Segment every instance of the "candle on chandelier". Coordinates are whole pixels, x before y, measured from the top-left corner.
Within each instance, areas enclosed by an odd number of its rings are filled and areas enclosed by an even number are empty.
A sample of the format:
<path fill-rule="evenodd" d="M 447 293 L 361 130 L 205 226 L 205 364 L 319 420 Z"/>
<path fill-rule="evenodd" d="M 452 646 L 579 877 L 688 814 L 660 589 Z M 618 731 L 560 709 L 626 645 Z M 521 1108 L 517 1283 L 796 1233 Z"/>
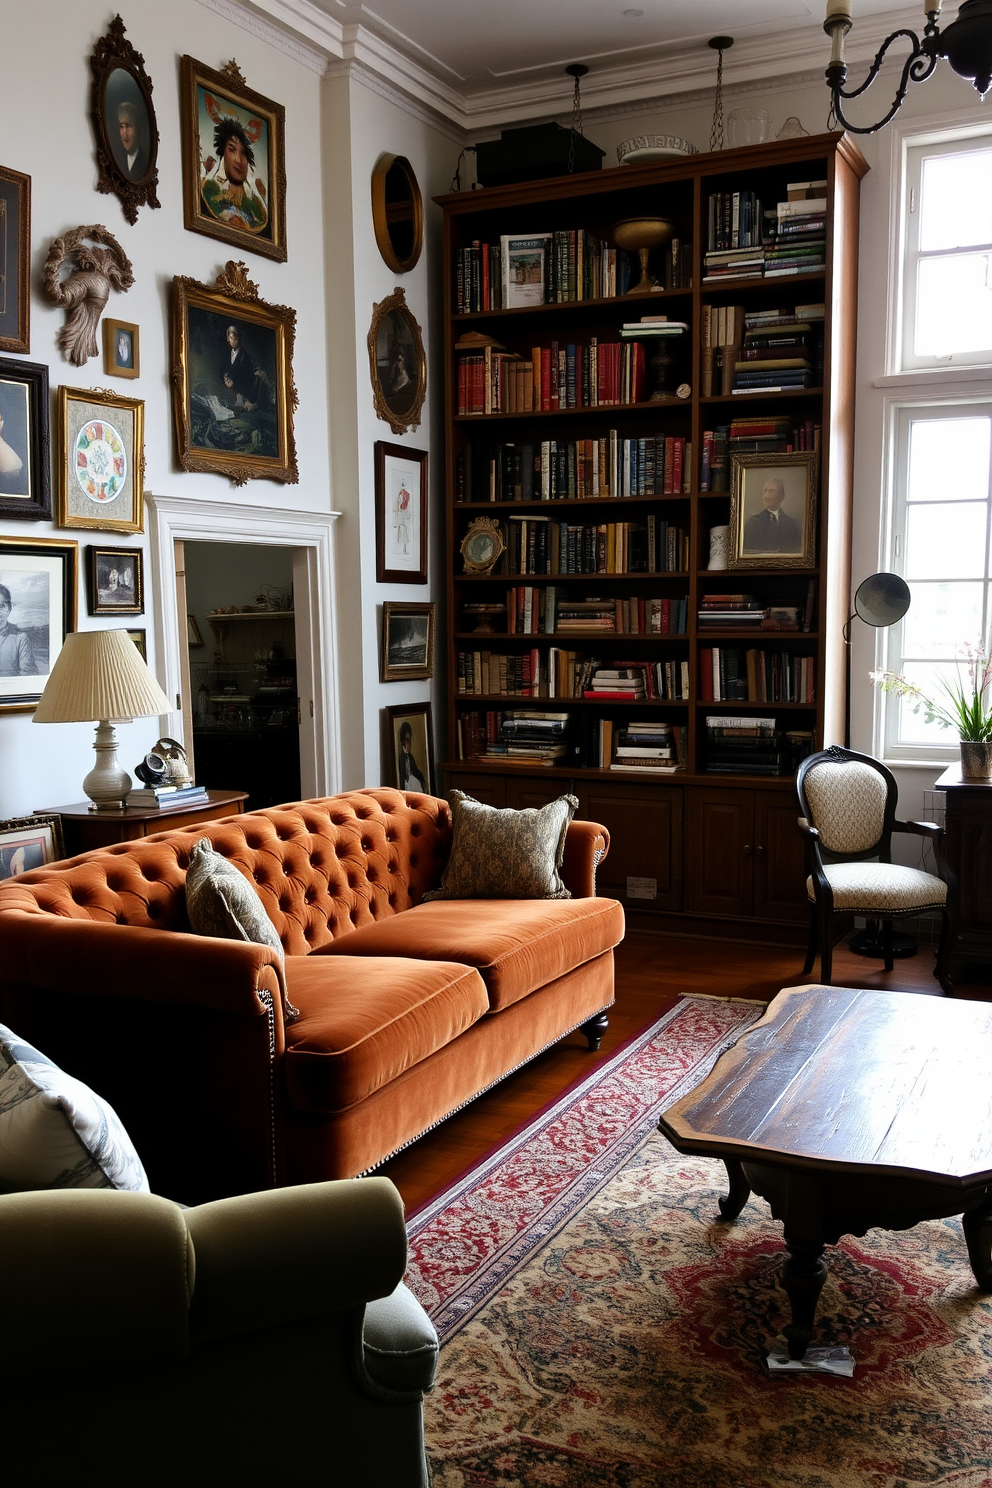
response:
<path fill-rule="evenodd" d="M 829 29 L 836 21 L 845 21 L 850 25 L 853 20 L 852 0 L 827 0 L 827 5 L 825 23 L 825 29 Z"/>

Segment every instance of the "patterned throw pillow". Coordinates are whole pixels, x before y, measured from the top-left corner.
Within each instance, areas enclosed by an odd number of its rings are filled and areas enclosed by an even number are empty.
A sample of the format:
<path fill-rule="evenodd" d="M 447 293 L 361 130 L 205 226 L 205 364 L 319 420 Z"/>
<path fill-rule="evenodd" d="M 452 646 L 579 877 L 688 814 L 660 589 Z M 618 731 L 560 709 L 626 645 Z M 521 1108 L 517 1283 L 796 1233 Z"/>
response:
<path fill-rule="evenodd" d="M 568 825 L 579 805 L 573 795 L 565 795 L 539 809 L 507 809 L 488 806 L 455 789 L 447 795 L 452 809 L 452 846 L 440 888 L 424 895 L 424 900 L 483 898 L 571 898 L 559 875 Z"/>
<path fill-rule="evenodd" d="M 7 1192 L 69 1188 L 104 1188 L 148 1192 L 150 1185 L 139 1157 L 113 1108 L 84 1084 L 70 1076 L 4 1026 L 0 1024 L 0 1190 Z"/>
<path fill-rule="evenodd" d="M 210 937 L 233 939 L 265 945 L 276 951 L 283 963 L 285 958 L 281 941 L 253 885 L 236 866 L 214 850 L 205 837 L 196 842 L 191 851 L 185 886 L 187 909 L 190 926 L 194 933 Z M 299 1016 L 298 1010 L 285 998 L 284 1011 L 286 1022 L 292 1021 Z"/>

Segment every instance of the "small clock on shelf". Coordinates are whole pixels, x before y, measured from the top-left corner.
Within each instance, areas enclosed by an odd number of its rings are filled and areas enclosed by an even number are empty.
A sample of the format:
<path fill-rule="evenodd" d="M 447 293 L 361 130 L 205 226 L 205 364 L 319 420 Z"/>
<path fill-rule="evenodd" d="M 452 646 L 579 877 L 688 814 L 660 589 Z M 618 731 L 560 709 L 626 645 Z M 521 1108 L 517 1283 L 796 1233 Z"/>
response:
<path fill-rule="evenodd" d="M 489 574 L 505 550 L 505 542 L 498 522 L 494 518 L 480 517 L 470 522 L 460 546 L 465 574 Z"/>

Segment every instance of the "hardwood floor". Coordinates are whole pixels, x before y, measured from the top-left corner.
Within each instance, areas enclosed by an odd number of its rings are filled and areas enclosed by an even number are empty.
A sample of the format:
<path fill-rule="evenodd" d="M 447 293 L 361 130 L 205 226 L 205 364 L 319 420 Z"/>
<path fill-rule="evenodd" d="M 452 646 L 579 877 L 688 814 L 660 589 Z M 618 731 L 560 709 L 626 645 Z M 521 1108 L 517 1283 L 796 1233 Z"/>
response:
<path fill-rule="evenodd" d="M 411 1215 L 611 1054 L 622 1043 L 651 1024 L 686 993 L 767 1001 L 785 986 L 816 980 L 816 975 L 800 977 L 803 950 L 721 941 L 671 937 L 631 930 L 616 952 L 616 1005 L 609 1011 L 610 1026 L 598 1054 L 589 1052 L 583 1034 L 572 1034 L 378 1169 L 395 1181 Z M 843 941 L 834 950 L 833 984 L 940 996 L 933 974 L 933 950 L 923 944 L 914 957 L 896 961 L 894 971 L 886 974 L 881 963 L 852 953 Z M 988 981 L 957 981 L 955 996 L 992 1001 L 992 984 Z"/>

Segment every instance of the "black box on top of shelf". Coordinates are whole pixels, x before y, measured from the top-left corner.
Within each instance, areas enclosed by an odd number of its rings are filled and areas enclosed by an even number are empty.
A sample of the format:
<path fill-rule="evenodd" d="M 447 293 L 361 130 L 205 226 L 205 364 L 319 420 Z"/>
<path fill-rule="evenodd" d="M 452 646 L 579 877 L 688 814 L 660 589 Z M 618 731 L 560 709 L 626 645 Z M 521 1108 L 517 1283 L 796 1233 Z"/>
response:
<path fill-rule="evenodd" d="M 476 171 L 478 181 L 484 186 L 496 186 L 568 174 L 572 131 L 556 122 L 503 130 L 499 140 L 480 142 L 476 147 Z M 600 169 L 606 152 L 578 133 L 574 135 L 574 169 L 576 173 Z"/>

